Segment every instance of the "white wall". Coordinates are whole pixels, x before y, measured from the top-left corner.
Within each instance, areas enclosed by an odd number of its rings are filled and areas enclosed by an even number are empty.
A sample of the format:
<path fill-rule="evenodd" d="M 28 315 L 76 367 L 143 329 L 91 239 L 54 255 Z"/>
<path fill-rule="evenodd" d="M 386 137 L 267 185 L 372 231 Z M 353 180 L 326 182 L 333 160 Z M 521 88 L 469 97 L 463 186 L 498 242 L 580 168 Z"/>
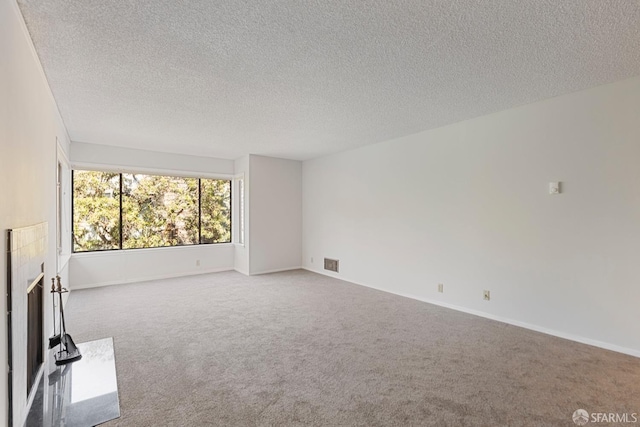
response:
<path fill-rule="evenodd" d="M 338 277 L 371 287 L 453 307 L 640 356 L 640 96 L 640 81 L 638 77 L 343 153 L 303 163 L 303 259 L 305 268 L 323 273 L 322 257 L 335 257 L 341 261 Z M 549 181 L 562 181 L 563 191 L 561 195 L 548 195 Z M 491 301 L 482 301 L 482 290 L 491 290 Z M 444 293 L 437 293 L 437 283 L 444 283 Z"/>
<path fill-rule="evenodd" d="M 2 63 L 0 67 L 0 179 L 3 183 L 0 187 L 0 230 L 2 234 L 0 264 L 0 288 L 6 291 L 6 230 L 35 224 L 48 221 L 48 235 L 47 256 L 45 264 L 45 281 L 56 275 L 56 242 L 55 235 L 56 213 L 55 209 L 56 137 L 64 150 L 68 148 L 68 138 L 15 1 L 0 0 L 0 56 Z M 7 425 L 7 334 L 6 315 L 0 317 L 0 385 L 0 425 Z M 51 330 L 51 295 L 45 292 L 45 341 Z M 0 298 L 0 312 L 6 313 L 6 298 Z"/>
<path fill-rule="evenodd" d="M 83 253 L 72 254 L 69 266 L 69 277 L 71 288 L 76 289 L 173 277 L 195 274 L 200 274 L 234 269 L 235 248 L 233 244 L 215 244 L 177 247 Z M 174 173 L 180 176 L 192 176 L 232 178 L 234 170 L 234 161 L 230 160 L 165 153 L 101 145 L 72 142 L 70 149 L 72 167 L 79 169 L 85 168 L 103 170 L 128 170 L 134 172 L 166 174 Z"/>
<path fill-rule="evenodd" d="M 248 210 L 250 231 L 249 242 L 250 260 L 249 258 L 250 274 L 258 274 L 297 268 L 301 268 L 302 238 L 302 163 L 298 161 L 252 155 L 249 157 L 250 169 L 250 205 Z"/>
<path fill-rule="evenodd" d="M 178 173 L 182 176 L 185 172 L 197 175 L 197 173 L 231 175 L 234 170 L 234 161 L 209 157 L 194 156 L 150 151 L 94 144 L 71 142 L 71 162 L 74 167 L 101 168 L 112 169 L 116 167 L 135 172 Z"/>
<path fill-rule="evenodd" d="M 232 244 L 218 244 L 214 245 L 199 245 L 179 247 L 120 250 L 86 253 L 78 253 L 73 255 L 70 262 L 71 282 L 72 289 L 77 289 L 158 279 L 230 270 L 234 265 L 234 253 Z"/>

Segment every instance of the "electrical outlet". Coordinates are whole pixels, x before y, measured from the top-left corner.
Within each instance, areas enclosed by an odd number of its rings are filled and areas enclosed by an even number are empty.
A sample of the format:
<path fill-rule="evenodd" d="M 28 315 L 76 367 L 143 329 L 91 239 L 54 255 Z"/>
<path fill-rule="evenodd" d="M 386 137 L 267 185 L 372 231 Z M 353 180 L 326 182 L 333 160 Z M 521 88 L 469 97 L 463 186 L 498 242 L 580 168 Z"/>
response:
<path fill-rule="evenodd" d="M 443 285 L 444 284 L 440 283 L 438 285 L 438 291 L 439 293 L 443 293 Z"/>
<path fill-rule="evenodd" d="M 490 299 L 490 291 L 488 290 L 484 290 L 483 293 L 483 299 L 489 301 Z"/>
<path fill-rule="evenodd" d="M 199 267 L 200 265 L 200 261 L 198 258 L 196 261 L 196 266 Z"/>
<path fill-rule="evenodd" d="M 312 263 L 314 262 L 314 258 L 312 256 L 310 259 L 311 264 Z"/>

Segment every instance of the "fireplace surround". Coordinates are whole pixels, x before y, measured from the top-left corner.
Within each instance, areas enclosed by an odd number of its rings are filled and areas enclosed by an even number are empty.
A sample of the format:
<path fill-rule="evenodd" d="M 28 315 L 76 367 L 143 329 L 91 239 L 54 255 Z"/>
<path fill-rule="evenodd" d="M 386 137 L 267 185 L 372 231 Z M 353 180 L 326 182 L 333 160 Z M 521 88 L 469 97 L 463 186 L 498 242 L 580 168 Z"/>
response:
<path fill-rule="evenodd" d="M 44 278 L 44 265 L 47 253 L 47 230 L 48 226 L 46 222 L 32 226 L 7 230 L 7 297 L 8 377 L 8 401 L 9 425 L 22 427 L 28 411 L 29 404 L 35 394 L 36 385 L 41 374 L 44 360 L 44 301 L 45 297 Z"/>

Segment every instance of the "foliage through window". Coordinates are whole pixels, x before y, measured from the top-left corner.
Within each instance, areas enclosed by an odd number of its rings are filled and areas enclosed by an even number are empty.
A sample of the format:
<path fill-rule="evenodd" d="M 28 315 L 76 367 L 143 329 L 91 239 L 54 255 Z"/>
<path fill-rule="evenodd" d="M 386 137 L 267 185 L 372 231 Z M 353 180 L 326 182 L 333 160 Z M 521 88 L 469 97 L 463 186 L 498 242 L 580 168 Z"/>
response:
<path fill-rule="evenodd" d="M 74 252 L 120 249 L 146 248 L 231 242 L 231 180 L 174 177 L 169 176 L 74 170 L 73 175 L 73 244 Z"/>

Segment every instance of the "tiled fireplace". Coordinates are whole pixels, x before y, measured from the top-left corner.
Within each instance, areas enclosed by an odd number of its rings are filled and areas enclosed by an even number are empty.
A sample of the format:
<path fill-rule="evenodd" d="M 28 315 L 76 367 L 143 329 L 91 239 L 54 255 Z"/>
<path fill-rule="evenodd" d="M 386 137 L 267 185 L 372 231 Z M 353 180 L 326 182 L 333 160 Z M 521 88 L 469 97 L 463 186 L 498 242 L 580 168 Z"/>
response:
<path fill-rule="evenodd" d="M 9 404 L 9 415 L 11 426 L 21 426 L 26 417 L 30 393 L 36 389 L 35 385 L 43 363 L 44 353 L 43 321 L 44 311 L 44 296 L 48 289 L 44 276 L 44 265 L 47 247 L 47 223 L 41 223 L 33 226 L 11 230 L 7 232 L 8 263 L 7 268 L 9 276 L 7 293 L 9 382 L 8 386 Z"/>

